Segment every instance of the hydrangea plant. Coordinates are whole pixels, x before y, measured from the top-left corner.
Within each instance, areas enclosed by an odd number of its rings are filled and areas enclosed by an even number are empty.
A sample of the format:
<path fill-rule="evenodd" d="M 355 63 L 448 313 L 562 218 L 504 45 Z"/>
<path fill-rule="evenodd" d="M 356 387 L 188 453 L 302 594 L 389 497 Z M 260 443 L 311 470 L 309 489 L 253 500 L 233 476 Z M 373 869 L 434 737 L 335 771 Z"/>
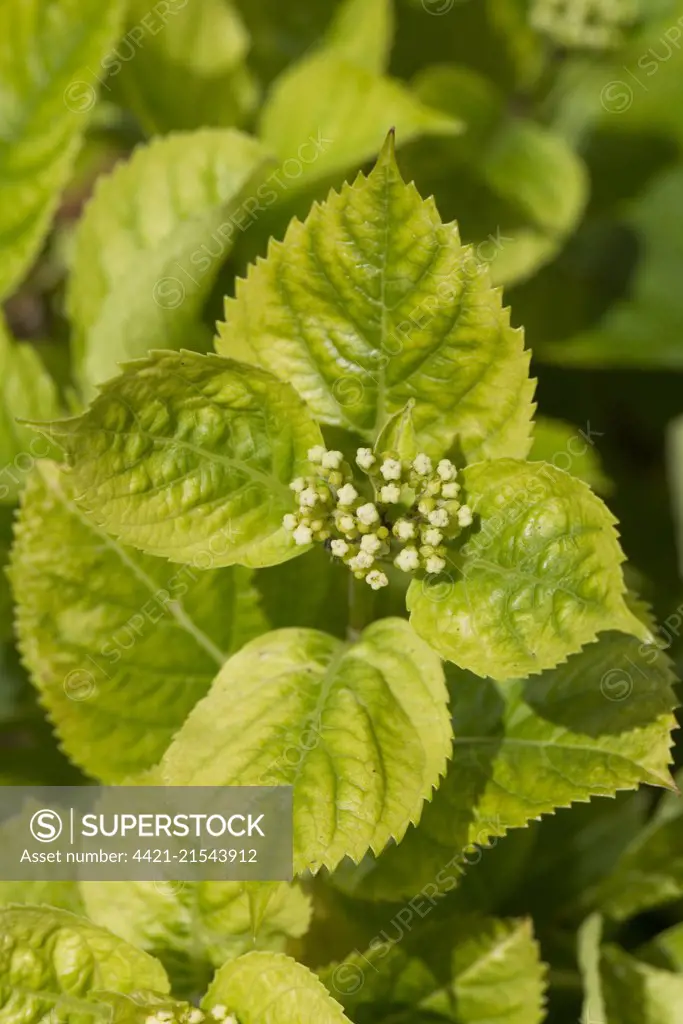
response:
<path fill-rule="evenodd" d="M 406 1 L 400 16 L 434 23 L 461 7 L 466 47 L 486 21 L 487 39 L 512 34 L 508 70 L 521 90 L 509 104 L 505 83 L 451 63 L 394 78 L 387 73 L 395 6 L 387 0 L 345 0 L 318 33 L 318 4 L 286 34 L 288 67 L 260 24 L 290 17 L 289 4 L 249 3 L 183 0 L 10 0 L 0 11 L 0 297 L 10 296 L 39 254 L 63 187 L 86 172 L 74 159 L 100 84 L 154 138 L 101 175 L 75 229 L 54 242 L 68 264 L 64 308 L 72 329 L 69 384 L 59 388 L 35 352 L 0 327 L 0 385 L 6 408 L 0 423 L 0 555 L 12 583 L 17 647 L 60 748 L 37 774 L 35 750 L 12 746 L 12 772 L 0 757 L 0 782 L 11 785 L 55 778 L 81 783 L 293 787 L 293 881 L 0 883 L 0 1024 L 73 1024 L 102 1019 L 118 1024 L 542 1024 L 550 990 L 587 1024 L 673 1024 L 682 1001 L 683 939 L 675 922 L 644 947 L 629 941 L 638 915 L 668 906 L 683 895 L 680 806 L 671 772 L 675 676 L 649 609 L 627 582 L 615 517 L 598 494 L 609 488 L 588 432 L 535 416 L 529 351 L 500 285 L 524 282 L 559 253 L 586 206 L 590 176 L 570 140 L 527 111 L 532 90 L 551 75 L 557 47 L 593 51 L 616 46 L 637 14 L 631 2 L 455 5 L 447 0 Z M 476 177 L 500 219 L 496 232 L 477 245 L 427 192 L 434 169 L 451 177 L 466 221 L 467 180 Z M 650 820 L 640 786 L 670 790 Z M 576 95 L 558 120 L 584 131 Z M 227 292 L 215 338 L 204 314 Z M 258 42 L 254 70 L 246 67 L 247 22 Z M 417 140 L 428 156 L 409 179 Z M 0 586 L 4 628 L 13 601 Z"/>

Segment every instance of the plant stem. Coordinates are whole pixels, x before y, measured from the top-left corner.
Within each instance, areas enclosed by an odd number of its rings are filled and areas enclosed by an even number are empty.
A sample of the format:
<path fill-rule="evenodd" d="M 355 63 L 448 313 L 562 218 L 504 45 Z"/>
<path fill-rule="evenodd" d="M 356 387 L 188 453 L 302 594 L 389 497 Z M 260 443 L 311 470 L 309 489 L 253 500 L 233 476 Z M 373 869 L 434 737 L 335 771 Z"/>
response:
<path fill-rule="evenodd" d="M 364 580 L 358 580 L 350 573 L 348 587 L 348 605 L 349 611 L 347 631 L 347 638 L 349 642 L 356 642 L 364 628 L 372 622 L 374 617 L 375 593 Z"/>

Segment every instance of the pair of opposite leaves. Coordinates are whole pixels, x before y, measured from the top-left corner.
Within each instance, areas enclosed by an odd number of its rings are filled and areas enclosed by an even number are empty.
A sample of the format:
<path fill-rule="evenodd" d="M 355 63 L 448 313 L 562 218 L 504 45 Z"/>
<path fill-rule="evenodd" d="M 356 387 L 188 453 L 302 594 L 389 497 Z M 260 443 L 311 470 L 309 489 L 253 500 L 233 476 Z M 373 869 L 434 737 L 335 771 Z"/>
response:
<path fill-rule="evenodd" d="M 201 567 L 274 565 L 300 553 L 282 527 L 282 517 L 294 507 L 289 482 L 308 470 L 307 449 L 322 442 L 319 423 L 340 427 L 373 444 L 389 418 L 410 403 L 416 447 L 437 459 L 457 447 L 468 464 L 463 473 L 464 492 L 476 516 L 472 537 L 439 578 L 413 581 L 406 597 L 414 628 L 443 657 L 479 674 L 501 680 L 523 677 L 554 666 L 596 639 L 598 632 L 615 629 L 651 640 L 649 632 L 625 605 L 621 552 L 611 514 L 583 483 L 547 464 L 526 462 L 534 407 L 522 331 L 510 327 L 509 311 L 453 224 L 442 224 L 433 204 L 400 178 L 390 136 L 374 170 L 312 210 L 306 222 L 293 221 L 283 242 L 272 242 L 266 259 L 257 261 L 228 304 L 218 343 L 220 356 L 160 352 L 126 366 L 122 375 L 106 384 L 85 415 L 52 426 L 72 468 L 79 505 L 110 534 L 145 552 Z"/>
<path fill-rule="evenodd" d="M 649 636 L 624 603 L 620 550 L 609 511 L 583 483 L 549 465 L 525 462 L 534 404 L 521 332 L 511 329 L 500 296 L 458 236 L 398 173 L 390 140 L 373 172 L 314 208 L 304 225 L 297 221 L 239 286 L 218 346 L 242 357 L 240 362 L 218 355 L 156 352 L 104 386 L 86 414 L 51 428 L 72 466 L 71 483 L 44 468 L 44 483 L 102 533 L 146 552 L 204 569 L 234 564 L 256 567 L 277 564 L 299 553 L 280 524 L 294 502 L 288 482 L 307 471 L 309 448 L 323 442 L 318 421 L 341 427 L 372 444 L 389 418 L 410 405 L 410 442 L 437 459 L 457 442 L 468 463 L 463 475 L 465 494 L 478 519 L 452 576 L 413 581 L 407 595 L 413 625 L 399 618 L 376 621 L 351 648 L 323 632 L 291 628 L 259 636 L 225 664 L 207 697 L 191 713 L 163 759 L 162 776 L 169 784 L 288 784 L 296 774 L 295 871 L 330 867 L 401 838 L 446 769 L 452 738 L 440 655 L 485 677 L 515 679 L 554 666 L 608 628 Z M 37 526 L 28 491 L 13 564 L 16 586 Z M 302 732 L 318 736 L 323 722 L 326 743 L 312 742 L 295 770 L 282 752 L 302 746 Z M 20 627 L 25 654 L 33 641 L 27 616 Z M 230 735 L 215 736 L 215 721 L 230 722 Z M 324 813 L 329 788 L 344 792 Z"/>

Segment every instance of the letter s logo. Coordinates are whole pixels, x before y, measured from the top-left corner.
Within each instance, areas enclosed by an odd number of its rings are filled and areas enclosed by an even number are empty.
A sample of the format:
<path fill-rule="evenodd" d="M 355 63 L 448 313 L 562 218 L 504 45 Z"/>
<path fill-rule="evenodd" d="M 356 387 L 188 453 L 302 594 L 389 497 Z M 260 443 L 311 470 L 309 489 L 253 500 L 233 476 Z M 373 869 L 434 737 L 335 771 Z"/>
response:
<path fill-rule="evenodd" d="M 61 818 L 57 812 L 49 809 L 43 809 L 33 814 L 30 823 L 30 830 L 35 839 L 41 842 L 53 842 L 60 836 L 63 828 L 63 824 Z"/>

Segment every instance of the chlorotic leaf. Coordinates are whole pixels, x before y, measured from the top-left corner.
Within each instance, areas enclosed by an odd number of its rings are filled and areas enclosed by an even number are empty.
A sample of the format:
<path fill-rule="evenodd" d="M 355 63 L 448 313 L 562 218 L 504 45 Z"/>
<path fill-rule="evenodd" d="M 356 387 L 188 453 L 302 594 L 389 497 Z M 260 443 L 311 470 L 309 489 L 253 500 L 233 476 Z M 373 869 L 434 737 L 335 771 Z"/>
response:
<path fill-rule="evenodd" d="M 605 476 L 600 458 L 592 439 L 589 426 L 587 432 L 561 420 L 539 417 L 535 418 L 533 443 L 529 457 L 531 461 L 546 462 L 579 478 L 599 494 L 609 494 L 612 488 L 611 481 Z"/>
<path fill-rule="evenodd" d="M 321 432 L 292 388 L 263 370 L 210 355 L 156 352 L 125 367 L 123 374 L 104 385 L 90 408 L 82 416 L 52 424 L 49 433 L 62 445 L 73 470 L 78 503 L 106 532 L 144 552 L 203 568 L 240 564 L 253 567 L 276 564 L 300 552 L 282 525 L 283 515 L 294 510 L 294 500 L 289 484 L 308 467 L 307 450 L 321 443 Z"/>
<path fill-rule="evenodd" d="M 464 1024 L 488 1024 L 494 1020 L 503 1024 L 540 1024 L 544 1019 L 545 968 L 529 921 L 464 918 L 456 923 L 420 931 L 407 942 L 407 950 L 397 943 L 380 940 L 364 954 L 354 953 L 342 963 L 325 969 L 322 978 L 353 1019 L 367 1019 L 360 1014 L 370 1011 L 375 1024 L 389 1024 L 398 1014 L 412 1020 L 449 1020 Z M 435 973 L 430 963 L 437 949 L 440 961 L 449 960 L 450 973 L 446 981 L 442 971 Z"/>
<path fill-rule="evenodd" d="M 292 221 L 283 243 L 271 242 L 267 258 L 252 266 L 246 279 L 238 282 L 236 298 L 226 302 L 226 323 L 219 326 L 218 350 L 228 355 L 246 340 L 256 361 L 294 386 L 321 422 L 348 428 L 373 443 L 389 416 L 400 411 L 412 398 L 415 429 L 422 450 L 440 457 L 456 440 L 469 461 L 507 456 L 525 457 L 528 452 L 533 389 L 521 331 L 512 329 L 499 292 L 490 286 L 487 271 L 461 243 L 455 224 L 442 224 L 432 200 L 422 201 L 413 185 L 405 185 L 397 168 L 390 136 L 374 170 L 312 210 L 304 224 Z"/>
<path fill-rule="evenodd" d="M 412 461 L 419 451 L 419 446 L 416 435 L 412 412 L 414 404 L 411 399 L 402 410 L 390 417 L 381 431 L 375 444 L 375 453 L 382 454 L 388 452 L 395 452 L 402 461 Z"/>
<path fill-rule="evenodd" d="M 639 955 L 656 966 L 662 966 L 683 975 L 683 923 L 679 923 L 659 934 L 650 942 L 639 949 Z"/>
<path fill-rule="evenodd" d="M 258 883 L 203 881 L 165 888 L 152 882 L 128 881 L 124 882 L 81 882 L 80 888 L 88 916 L 95 922 L 137 946 L 155 954 L 163 960 L 185 958 L 191 962 L 199 960 L 215 967 L 251 949 L 268 949 L 283 951 L 287 939 L 301 937 L 308 928 L 311 914 L 310 901 L 298 886 L 285 883 Z"/>
<path fill-rule="evenodd" d="M 548 464 L 502 460 L 468 466 L 463 473 L 465 493 L 478 525 L 463 548 L 453 556 L 449 576 L 412 582 L 406 599 L 414 629 L 444 657 L 480 675 L 500 680 L 534 674 L 555 666 L 608 630 L 618 630 L 652 641 L 650 630 L 627 608 L 622 568 L 623 556 L 614 527 L 615 518 L 585 484 Z"/>
<path fill-rule="evenodd" d="M 169 991 L 169 983 L 161 964 L 152 957 L 86 920 L 66 911 L 42 907 L 0 908 L 0 1015 L 6 1024 L 36 1024 L 54 1009 L 60 1020 L 76 1022 L 102 1008 L 94 995 L 99 989 L 124 994 L 147 988 L 162 994 Z"/>
<path fill-rule="evenodd" d="M 255 106 L 258 96 L 258 88 L 245 63 L 249 45 L 249 36 L 234 6 L 224 0 L 204 0 L 200 3 L 178 2 L 167 10 L 154 0 L 132 0 L 128 16 L 129 30 L 114 52 L 116 63 L 112 69 L 115 85 L 124 104 L 131 109 L 149 134 L 211 126 L 228 127 L 242 124 Z"/>
<path fill-rule="evenodd" d="M 120 361 L 145 356 L 150 347 L 177 349 L 188 343 L 189 328 L 195 329 L 201 308 L 239 227 L 232 215 L 239 216 L 239 196 L 254 183 L 270 159 L 258 141 L 231 129 L 205 129 L 158 139 L 136 151 L 130 160 L 117 166 L 110 175 L 102 177 L 76 231 L 72 273 L 69 282 L 68 307 L 74 326 L 74 352 L 77 374 L 86 391 L 113 375 Z"/>
<path fill-rule="evenodd" d="M 324 51 L 308 57 L 286 70 L 274 84 L 261 114 L 260 136 L 282 161 L 295 157 L 310 140 L 325 140 L 312 158 L 301 156 L 303 167 L 297 182 L 304 184 L 337 175 L 372 158 L 379 148 L 388 130 L 394 126 L 402 145 L 421 135 L 454 135 L 461 131 L 460 123 L 449 116 L 425 106 L 399 81 L 377 75 L 333 52 Z"/>
<path fill-rule="evenodd" d="M 431 884 L 446 892 L 456 886 L 468 862 L 509 829 L 524 827 L 544 814 L 596 796 L 607 797 L 645 784 L 670 788 L 671 732 L 676 723 L 672 710 L 676 706 L 671 665 L 664 653 L 619 633 L 610 633 L 560 666 L 531 679 L 497 685 L 448 666 L 454 740 L 453 755 L 447 774 L 430 804 L 426 806 L 418 828 L 410 828 L 400 846 L 386 850 L 378 860 L 364 862 L 344 883 L 356 896 L 396 900 Z"/>
<path fill-rule="evenodd" d="M 13 630 L 12 615 L 12 595 L 6 570 L 9 560 L 9 555 L 12 542 L 13 518 L 13 509 L 9 506 L 4 506 L 0 501 L 0 652 L 2 649 L 2 645 L 12 637 Z"/>
<path fill-rule="evenodd" d="M 60 407 L 55 385 L 42 363 L 35 349 L 29 343 L 16 343 L 11 340 L 1 320 L 0 322 L 0 503 L 15 503 L 27 476 L 37 459 L 52 454 L 53 448 L 48 439 L 21 425 L 16 420 L 40 417 L 51 418 L 60 415 Z"/>
<path fill-rule="evenodd" d="M 95 105 L 100 78 L 92 69 L 106 56 L 117 36 L 123 16 L 123 2 L 92 0 L 5 0 L 0 9 L 0 126 L 0 299 L 13 291 L 37 254 L 58 203 L 59 196 L 69 178 L 89 112 Z M 99 74 L 103 79 L 105 72 L 99 67 Z"/>
<path fill-rule="evenodd" d="M 655 816 L 626 849 L 610 874 L 604 880 L 597 895 L 598 906 L 606 916 L 621 921 L 641 912 L 679 900 L 683 895 L 683 797 L 677 793 L 667 795 Z"/>
<path fill-rule="evenodd" d="M 202 1003 L 202 1008 L 210 1012 L 214 1006 L 224 1007 L 242 1024 L 298 1024 L 307 1021 L 317 1024 L 350 1024 L 341 1007 L 329 994 L 317 977 L 303 965 L 281 954 L 255 951 L 228 963 L 219 969 Z"/>
<path fill-rule="evenodd" d="M 193 1009 L 192 1005 L 149 990 L 138 991 L 128 994 L 121 994 L 108 991 L 94 991 L 91 996 L 100 1006 L 100 1012 L 105 1011 L 110 1024 L 141 1024 L 150 1017 L 175 1024 L 187 1020 Z"/>
<path fill-rule="evenodd" d="M 391 838 L 400 839 L 411 821 L 415 823 L 445 769 L 451 740 L 443 675 L 439 659 L 403 619 L 382 619 L 367 628 L 351 648 L 328 634 L 306 629 L 281 629 L 251 642 L 225 664 L 208 696 L 192 711 L 162 760 L 163 777 L 169 785 L 294 785 L 294 872 L 335 866 L 347 855 L 356 861 L 370 849 L 379 852 Z"/>
<path fill-rule="evenodd" d="M 20 904 L 45 905 L 78 913 L 83 913 L 83 905 L 77 883 L 68 881 L 51 881 L 0 881 L 0 906 L 9 904 L 16 905 Z"/>
<path fill-rule="evenodd" d="M 23 656 L 66 753 L 91 775 L 107 782 L 120 781 L 155 764 L 195 703 L 206 694 L 217 671 L 231 652 L 266 628 L 248 570 L 238 568 L 208 571 L 175 567 L 164 561 L 125 548 L 83 516 L 73 498 L 72 481 L 51 463 L 41 463 L 27 486 L 17 527 L 11 574 L 17 602 L 17 630 Z"/>
<path fill-rule="evenodd" d="M 374 74 L 380 75 L 386 71 L 389 60 L 393 33 L 393 0 L 345 0 L 338 9 L 324 41 L 324 50 Z"/>

